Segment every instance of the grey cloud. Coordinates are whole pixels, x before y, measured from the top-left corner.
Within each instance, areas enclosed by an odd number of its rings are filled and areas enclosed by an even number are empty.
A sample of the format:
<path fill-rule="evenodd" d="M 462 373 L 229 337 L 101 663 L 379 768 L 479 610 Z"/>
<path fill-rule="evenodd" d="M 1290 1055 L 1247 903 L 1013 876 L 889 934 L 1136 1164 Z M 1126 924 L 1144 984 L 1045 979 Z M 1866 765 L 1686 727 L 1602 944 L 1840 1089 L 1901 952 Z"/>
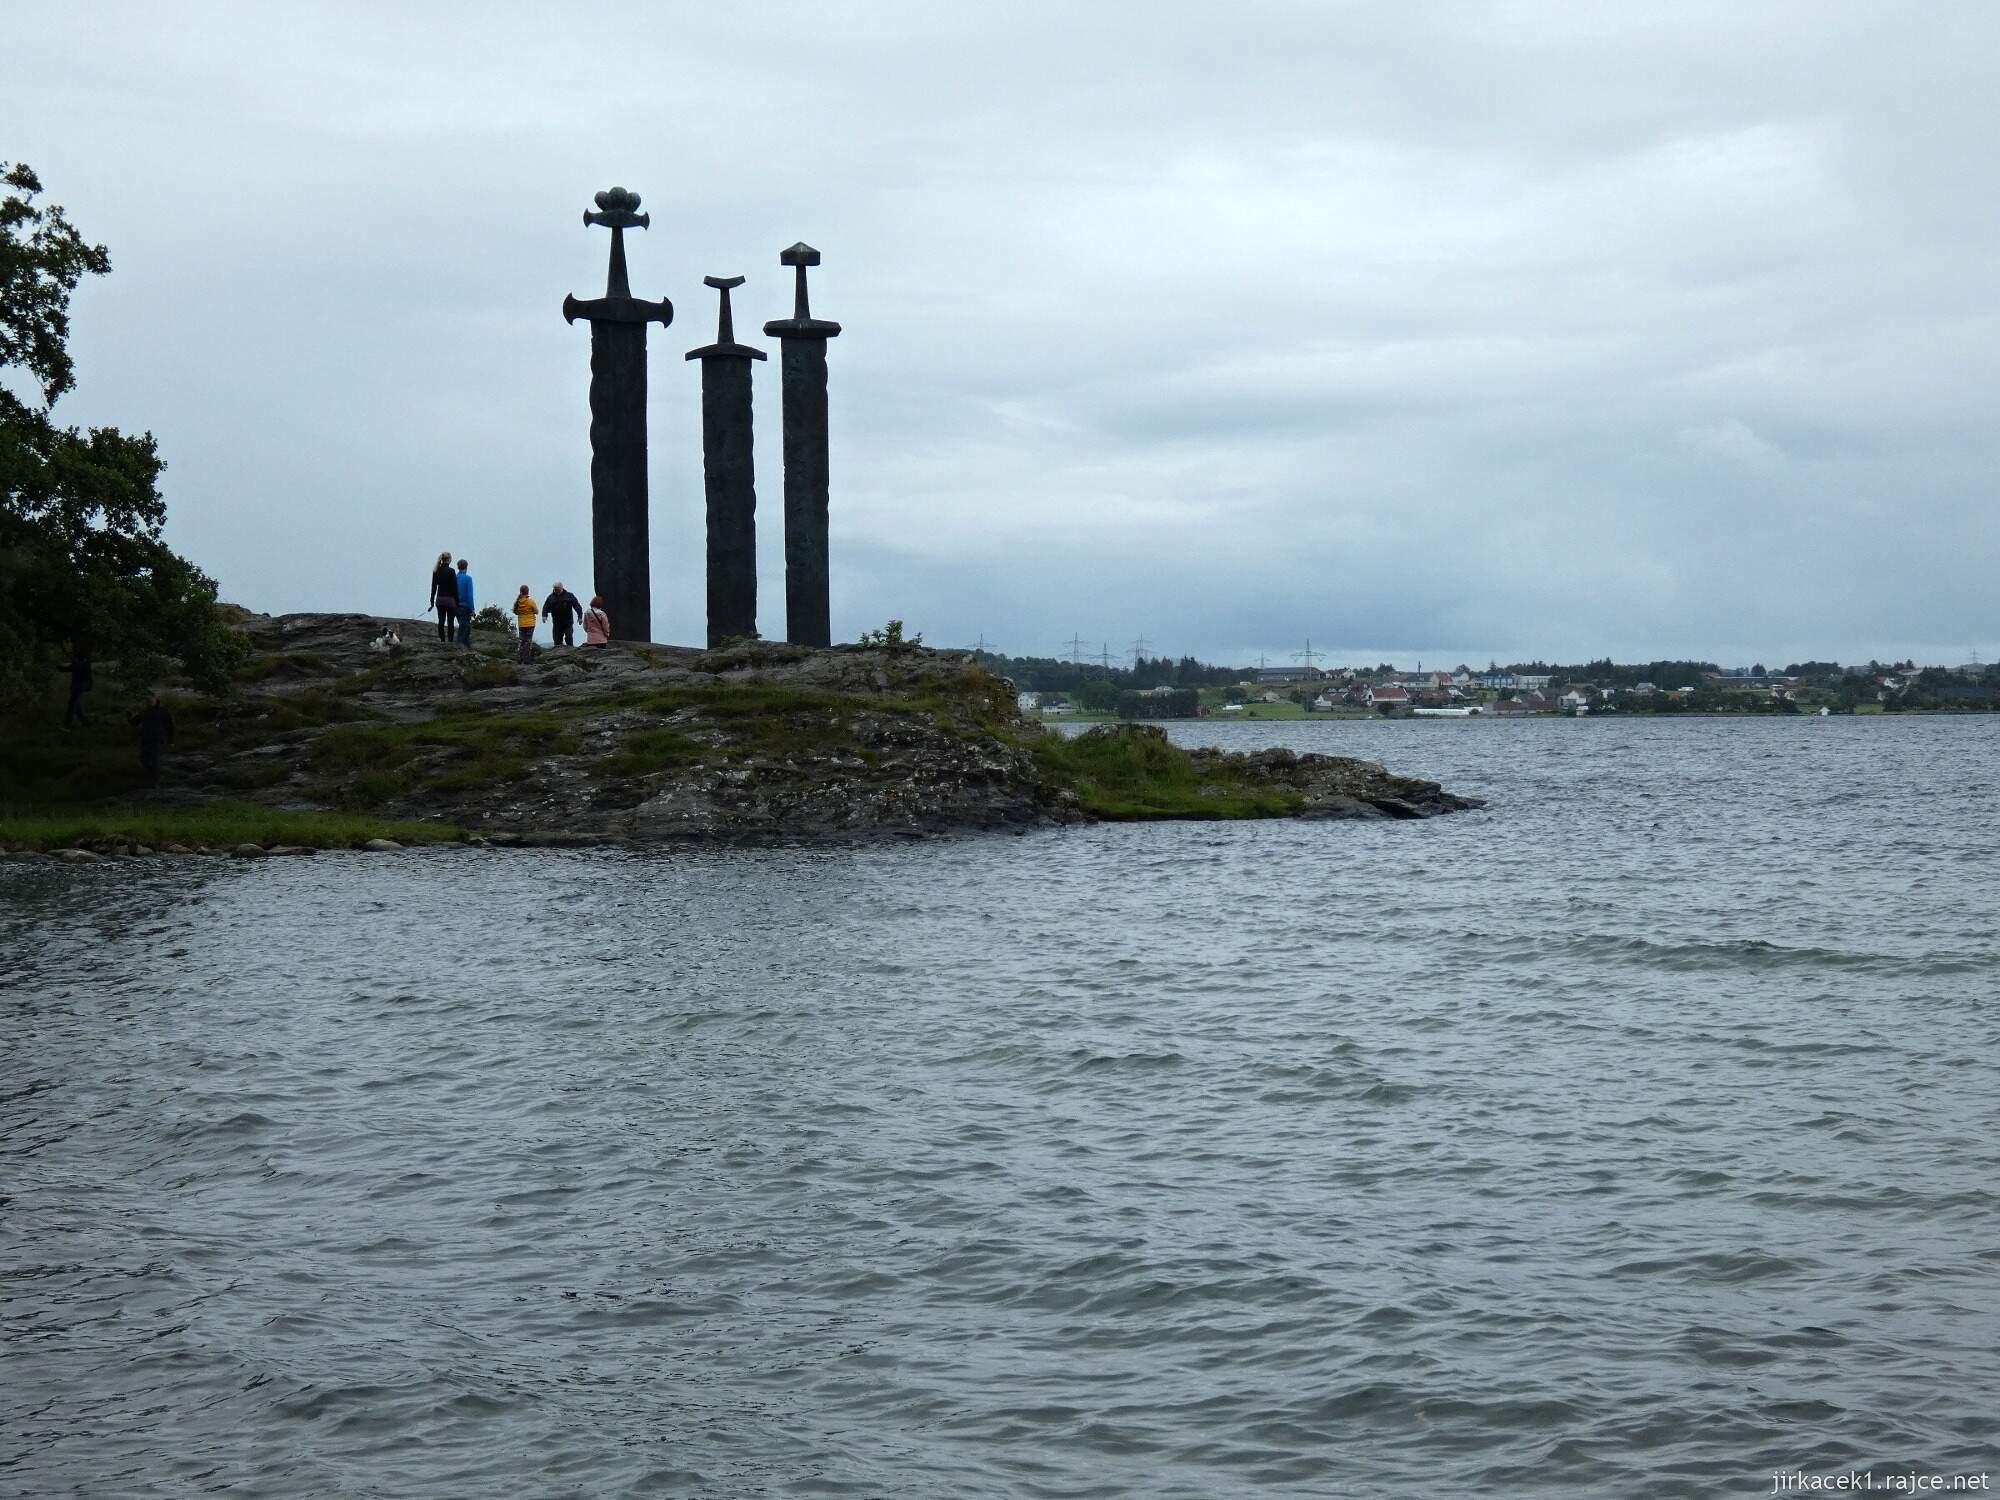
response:
<path fill-rule="evenodd" d="M 254 607 L 410 608 L 427 558 L 446 542 L 479 558 L 493 582 L 587 577 L 587 336 L 560 323 L 561 296 L 600 285 L 605 245 L 576 221 L 591 191 L 617 180 L 644 193 L 655 224 L 631 249 L 635 285 L 679 309 L 652 347 L 657 629 L 690 640 L 701 624 L 697 379 L 679 358 L 714 326 L 702 274 L 746 272 L 741 326 L 786 310 L 776 249 L 803 236 L 826 251 L 814 304 L 849 330 L 833 348 L 836 633 L 902 616 L 929 637 L 1049 651 L 1070 634 L 1207 654 L 1294 650 L 1305 637 L 1363 655 L 1895 655 L 1993 648 L 1991 490 L 2000 208 L 1989 188 L 2000 17 L 1981 4 L 1928 6 L 1920 24 L 1878 5 L 1716 2 L 1631 7 L 1530 3 L 1429 7 L 792 5 L 734 12 L 609 5 L 574 16 L 492 7 L 71 7 L 14 22 L 0 92 L 18 105 L 5 153 L 32 162 L 117 266 L 78 302 L 76 420 L 154 428 L 168 458 L 174 538 Z M 765 631 L 782 628 L 776 381 L 760 383 Z"/>

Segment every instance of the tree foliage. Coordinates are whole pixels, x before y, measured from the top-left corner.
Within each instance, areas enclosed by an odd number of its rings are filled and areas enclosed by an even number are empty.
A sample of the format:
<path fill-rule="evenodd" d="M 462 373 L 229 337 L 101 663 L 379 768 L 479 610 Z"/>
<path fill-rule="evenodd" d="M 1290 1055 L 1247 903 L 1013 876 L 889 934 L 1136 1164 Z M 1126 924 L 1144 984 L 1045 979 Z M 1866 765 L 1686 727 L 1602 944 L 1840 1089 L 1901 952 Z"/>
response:
<path fill-rule="evenodd" d="M 157 484 L 163 465 L 150 431 L 131 436 L 108 426 L 83 431 L 54 422 L 52 405 L 76 383 L 68 347 L 70 298 L 84 276 L 109 273 L 108 251 L 85 240 L 59 206 L 37 206 L 43 186 L 28 165 L 0 163 L 0 371 L 26 375 L 40 401 L 0 383 L 0 595 L 9 602 L 13 649 L 0 656 L 0 695 L 16 701 L 40 694 L 52 673 L 74 654 L 119 662 L 129 676 L 144 678 L 172 659 L 203 689 L 225 687 L 237 642 L 216 615 L 214 582 L 162 541 L 166 511 Z"/>

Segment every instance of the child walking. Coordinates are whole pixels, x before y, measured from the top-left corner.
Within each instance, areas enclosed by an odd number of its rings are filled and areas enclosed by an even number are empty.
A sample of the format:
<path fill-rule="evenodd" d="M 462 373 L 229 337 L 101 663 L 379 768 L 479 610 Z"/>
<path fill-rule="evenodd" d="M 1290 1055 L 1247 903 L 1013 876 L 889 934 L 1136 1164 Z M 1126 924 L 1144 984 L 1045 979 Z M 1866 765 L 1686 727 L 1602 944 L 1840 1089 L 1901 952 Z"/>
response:
<path fill-rule="evenodd" d="M 526 661 L 532 659 L 534 634 L 538 618 L 538 608 L 527 584 L 523 583 L 514 602 L 514 613 L 520 632 L 519 660 Z"/>

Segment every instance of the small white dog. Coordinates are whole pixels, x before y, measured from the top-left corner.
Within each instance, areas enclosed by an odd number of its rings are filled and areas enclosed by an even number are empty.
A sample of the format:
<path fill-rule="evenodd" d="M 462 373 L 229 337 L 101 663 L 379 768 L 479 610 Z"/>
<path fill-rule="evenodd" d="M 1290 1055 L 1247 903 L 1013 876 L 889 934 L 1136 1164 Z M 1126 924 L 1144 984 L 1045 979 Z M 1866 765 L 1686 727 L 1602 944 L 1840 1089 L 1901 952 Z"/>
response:
<path fill-rule="evenodd" d="M 396 631 L 394 626 L 386 627 L 381 636 L 371 640 L 370 649 L 376 651 L 385 651 L 401 645 L 400 635 Z"/>

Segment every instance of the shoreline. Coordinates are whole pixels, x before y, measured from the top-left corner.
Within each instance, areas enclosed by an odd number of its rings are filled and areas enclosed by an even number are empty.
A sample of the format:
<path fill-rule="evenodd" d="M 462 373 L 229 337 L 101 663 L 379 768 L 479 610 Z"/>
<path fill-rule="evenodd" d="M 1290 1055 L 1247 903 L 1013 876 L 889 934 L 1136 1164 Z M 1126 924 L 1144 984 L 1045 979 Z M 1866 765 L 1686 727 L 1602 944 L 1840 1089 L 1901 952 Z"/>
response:
<path fill-rule="evenodd" d="M 1013 686 L 963 654 L 905 645 L 800 646 L 751 640 L 715 650 L 637 643 L 592 650 L 541 648 L 524 660 L 499 633 L 475 631 L 473 650 L 422 637 L 384 642 L 393 621 L 360 615 L 241 616 L 242 657 L 230 695 L 171 698 L 178 731 L 156 784 L 140 780 L 126 744 L 125 708 L 108 693 L 74 734 L 24 720 L 0 730 L 14 795 L 0 809 L 0 847 L 356 848 L 374 840 L 572 847 L 651 844 L 822 845 L 1119 820 L 1286 818 L 1423 818 L 1480 805 L 1431 783 L 1346 756 L 1175 747 L 1156 723 L 1098 725 L 1068 735 L 1019 714 Z"/>

